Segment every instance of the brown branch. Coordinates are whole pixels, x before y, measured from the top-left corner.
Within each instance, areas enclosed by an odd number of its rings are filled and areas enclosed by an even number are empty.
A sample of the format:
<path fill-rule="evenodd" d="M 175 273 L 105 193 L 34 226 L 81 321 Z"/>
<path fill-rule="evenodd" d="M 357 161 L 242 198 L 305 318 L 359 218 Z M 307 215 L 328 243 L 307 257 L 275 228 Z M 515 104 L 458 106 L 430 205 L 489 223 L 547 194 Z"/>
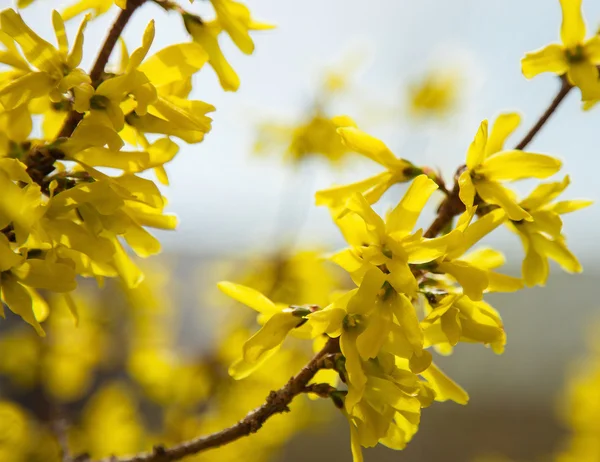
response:
<path fill-rule="evenodd" d="M 280 389 L 269 394 L 264 404 L 252 411 L 245 417 L 234 425 L 218 432 L 204 436 L 167 448 L 163 446 L 155 446 L 152 452 L 121 458 L 113 456 L 97 462 L 169 462 L 176 461 L 209 449 L 216 448 L 257 432 L 269 418 L 276 414 L 289 411 L 289 405 L 296 396 L 309 391 L 314 392 L 312 387 L 307 387 L 310 381 L 320 369 L 324 367 L 325 363 L 322 359 L 332 354 L 339 352 L 339 340 L 331 338 L 322 350 L 315 355 L 310 361 L 297 375 L 293 377 Z M 314 391 L 324 391 L 321 387 Z"/>
<path fill-rule="evenodd" d="M 520 150 L 524 149 L 533 139 L 545 124 L 561 103 L 573 87 L 568 81 L 566 77 L 562 75 L 561 80 L 561 86 L 559 91 L 546 110 L 536 123 L 516 146 L 515 149 Z"/>
<path fill-rule="evenodd" d="M 457 171 L 455 178 L 455 183 L 451 192 L 446 197 L 439 206 L 436 218 L 423 235 L 427 238 L 432 238 L 438 235 L 451 223 L 453 218 L 464 211 L 464 206 L 460 200 L 459 195 L 458 177 L 465 167 L 463 164 Z M 527 133 L 521 141 L 516 145 L 514 149 L 521 150 L 528 146 L 529 144 L 543 127 L 573 87 L 568 81 L 565 76 L 561 76 L 561 85 L 559 91 L 551 102 L 549 106 L 534 125 Z"/>
<path fill-rule="evenodd" d="M 131 18 L 136 9 L 143 4 L 146 0 L 128 0 L 126 9 L 122 10 L 119 14 L 107 36 L 104 43 L 90 72 L 90 77 L 94 87 L 98 86 L 103 73 L 114 48 L 125 27 Z M 59 138 L 65 138 L 70 137 L 77 126 L 83 118 L 83 114 L 73 110 L 69 113 L 58 135 Z"/>

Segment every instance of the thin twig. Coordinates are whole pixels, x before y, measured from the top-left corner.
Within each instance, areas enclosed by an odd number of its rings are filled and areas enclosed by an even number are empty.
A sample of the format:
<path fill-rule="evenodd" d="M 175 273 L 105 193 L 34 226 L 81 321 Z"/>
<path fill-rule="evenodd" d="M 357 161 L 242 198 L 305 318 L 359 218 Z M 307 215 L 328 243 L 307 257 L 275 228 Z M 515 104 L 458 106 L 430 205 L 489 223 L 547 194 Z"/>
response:
<path fill-rule="evenodd" d="M 269 394 L 264 404 L 252 411 L 245 417 L 234 425 L 218 432 L 191 440 L 169 448 L 162 446 L 155 446 L 152 452 L 122 458 L 113 456 L 97 462 L 171 462 L 180 460 L 186 457 L 209 449 L 216 448 L 257 432 L 269 418 L 276 414 L 289 411 L 289 405 L 296 396 L 307 391 L 307 386 L 310 381 L 323 366 L 321 359 L 330 354 L 339 352 L 339 342 L 337 338 L 328 341 L 324 348 L 313 357 L 310 361 L 297 375 L 293 377 L 280 389 Z"/>
<path fill-rule="evenodd" d="M 104 43 L 90 72 L 90 77 L 94 87 L 98 86 L 103 73 L 114 48 L 125 27 L 135 11 L 139 7 L 146 1 L 144 0 L 128 0 L 126 9 L 122 10 L 119 14 L 107 36 Z M 79 123 L 83 118 L 83 114 L 73 110 L 69 113 L 58 136 L 59 138 L 63 137 L 65 138 L 70 137 Z"/>
<path fill-rule="evenodd" d="M 549 106 L 536 123 L 516 146 L 515 149 L 520 150 L 524 149 L 533 139 L 545 124 L 561 103 L 573 87 L 568 81 L 565 76 L 561 76 L 561 86 L 557 94 Z"/>

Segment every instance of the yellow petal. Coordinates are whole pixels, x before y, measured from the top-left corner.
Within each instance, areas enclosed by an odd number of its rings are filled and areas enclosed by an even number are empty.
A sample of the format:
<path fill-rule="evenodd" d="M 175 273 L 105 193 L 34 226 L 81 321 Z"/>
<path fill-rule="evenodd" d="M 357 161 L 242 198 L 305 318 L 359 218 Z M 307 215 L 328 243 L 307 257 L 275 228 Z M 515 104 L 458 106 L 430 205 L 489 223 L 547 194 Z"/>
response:
<path fill-rule="evenodd" d="M 64 21 L 58 11 L 54 10 L 52 12 L 52 22 L 60 52 L 66 57 L 68 50 L 68 41 L 66 33 Z"/>
<path fill-rule="evenodd" d="M 472 181 L 471 177 L 471 173 L 467 170 L 463 171 L 459 178 L 459 196 L 465 207 L 469 208 L 473 207 L 475 196 L 475 188 Z"/>
<path fill-rule="evenodd" d="M 142 45 L 138 48 L 131 54 L 126 72 L 128 73 L 139 67 L 146 56 L 153 41 L 155 36 L 155 23 L 152 19 L 147 26 L 144 32 L 142 40 Z"/>
<path fill-rule="evenodd" d="M 418 289 L 418 285 L 416 279 L 409 266 L 407 261 L 402 261 L 395 259 L 387 262 L 386 264 L 390 272 L 388 276 L 388 281 L 398 293 L 403 293 L 413 297 Z"/>
<path fill-rule="evenodd" d="M 483 293 L 488 285 L 488 278 L 486 272 L 467 263 L 456 259 L 455 261 L 443 262 L 438 265 L 438 269 L 443 272 L 447 273 L 454 277 L 462 287 L 465 294 L 470 298 L 477 301 L 482 299 Z"/>
<path fill-rule="evenodd" d="M 20 283 L 33 288 L 50 290 L 58 292 L 69 292 L 73 290 L 77 287 L 75 270 L 72 267 L 65 264 L 52 262 L 48 260 L 28 259 L 21 265 L 10 270 L 16 277 Z"/>
<path fill-rule="evenodd" d="M 412 182 L 407 191 L 399 203 L 387 217 L 386 228 L 389 233 L 394 233 L 409 234 L 414 228 L 423 208 L 433 193 L 438 189 L 438 185 L 424 174 L 416 177 Z"/>
<path fill-rule="evenodd" d="M 392 315 L 389 304 L 382 303 L 378 307 L 377 311 L 372 314 L 368 317 L 366 328 L 358 335 L 356 342 L 357 349 L 362 359 L 366 361 L 371 358 L 375 358 L 379 353 L 382 347 L 385 342 L 391 328 L 392 322 Z"/>
<path fill-rule="evenodd" d="M 560 170 L 562 163 L 559 159 L 545 155 L 519 151 L 504 151 L 493 156 L 487 159 L 482 166 L 478 169 L 478 173 L 484 176 L 487 180 L 494 181 L 512 181 L 527 178 L 547 178 Z"/>
<path fill-rule="evenodd" d="M 344 319 L 347 314 L 346 310 L 333 307 L 335 308 L 328 308 L 312 313 L 308 315 L 309 323 L 311 327 L 313 336 L 316 337 L 323 334 L 327 334 L 331 337 L 337 337 L 341 335 Z"/>
<path fill-rule="evenodd" d="M 364 314 L 370 311 L 374 308 L 377 296 L 386 278 L 384 274 L 377 268 L 372 268 L 366 272 L 356 294 L 350 299 L 347 309 L 350 314 Z"/>
<path fill-rule="evenodd" d="M 0 272 L 6 271 L 18 265 L 23 261 L 24 257 L 16 253 L 11 249 L 9 241 L 2 232 L 0 235 Z"/>
<path fill-rule="evenodd" d="M 566 189 L 570 183 L 570 179 L 567 174 L 561 182 L 540 183 L 520 204 L 525 209 L 532 210 L 538 209 L 554 199 Z"/>
<path fill-rule="evenodd" d="M 520 115 L 517 113 L 504 113 L 497 117 L 494 123 L 485 148 L 485 157 L 487 157 L 503 150 L 504 144 L 506 140 L 514 131 L 520 123 L 521 119 Z"/>
<path fill-rule="evenodd" d="M 521 60 L 521 66 L 523 75 L 528 79 L 532 78 L 541 73 L 548 72 L 562 75 L 567 72 L 569 65 L 566 55 L 566 51 L 561 45 L 555 44 L 551 44 L 539 50 L 527 53 Z"/>
<path fill-rule="evenodd" d="M 559 214 L 564 214 L 573 212 L 589 206 L 593 204 L 593 201 L 589 200 L 569 200 L 565 201 L 560 201 L 553 204 L 548 208 L 553 212 Z"/>
<path fill-rule="evenodd" d="M 356 428 L 351 420 L 349 420 L 350 430 L 351 450 L 352 458 L 352 462 L 364 462 L 360 440 L 357 429 Z"/>
<path fill-rule="evenodd" d="M 487 291 L 490 292 L 501 292 L 508 293 L 517 291 L 523 289 L 524 283 L 522 279 L 491 271 L 488 271 L 488 277 L 489 283 Z"/>
<path fill-rule="evenodd" d="M 315 202 L 317 206 L 324 205 L 335 208 L 343 206 L 348 198 L 357 193 L 364 193 L 370 189 L 375 187 L 380 184 L 385 184 L 391 178 L 392 174 L 386 171 L 379 174 L 357 182 L 346 185 L 336 186 L 315 192 Z M 377 196 L 370 195 L 368 202 L 371 204 L 375 203 L 385 191 L 381 191 L 381 195 Z"/>
<path fill-rule="evenodd" d="M 420 355 L 423 350 L 424 335 L 417 316 L 415 308 L 409 299 L 403 294 L 398 294 L 392 301 L 392 308 L 395 316 L 409 343 L 417 355 Z"/>
<path fill-rule="evenodd" d="M 389 149 L 381 140 L 377 139 L 354 127 L 342 127 L 337 129 L 338 134 L 340 135 L 344 144 L 352 151 L 359 153 L 384 166 L 389 168 L 394 166 L 400 162 Z"/>
<path fill-rule="evenodd" d="M 252 362 L 248 362 L 242 357 L 235 361 L 231 364 L 228 370 L 229 375 L 236 380 L 240 380 L 246 378 L 258 369 L 279 351 L 279 347 L 276 347 L 264 353 L 258 361 Z"/>
<path fill-rule="evenodd" d="M 581 265 L 575 256 L 567 248 L 563 239 L 559 239 L 551 240 L 539 234 L 534 234 L 531 237 L 533 247 L 539 252 L 544 254 L 555 261 L 566 271 L 572 273 L 578 273 L 582 271 Z"/>
<path fill-rule="evenodd" d="M 409 364 L 410 369 L 413 373 L 417 374 L 421 373 L 429 368 L 432 362 L 432 356 L 430 352 L 424 349 L 419 356 L 416 352 L 410 359 Z"/>
<path fill-rule="evenodd" d="M 220 84 L 225 91 L 237 91 L 240 84 L 240 79 L 221 51 L 217 38 L 220 31 L 220 27 L 215 27 L 215 23 L 204 23 L 197 21 L 192 15 L 184 15 L 184 23 L 186 28 L 195 42 L 199 44 L 205 50 L 209 57 L 208 62 L 218 76 Z"/>
<path fill-rule="evenodd" d="M 584 46 L 584 53 L 587 59 L 591 62 L 596 65 L 600 64 L 600 36 L 595 35 L 587 41 Z"/>
<path fill-rule="evenodd" d="M 245 361 L 252 363 L 260 360 L 263 355 L 274 348 L 278 347 L 285 339 L 290 330 L 296 327 L 302 321 L 290 312 L 278 312 L 269 318 L 260 330 L 254 334 L 251 338 L 246 341 L 243 347 L 243 356 Z"/>
<path fill-rule="evenodd" d="M 5 110 L 10 110 L 39 97 L 48 95 L 54 85 L 52 78 L 46 72 L 30 72 L 12 81 L 8 84 L 0 88 L 0 102 Z"/>
<path fill-rule="evenodd" d="M 21 16 L 11 9 L 6 9 L 0 13 L 0 28 L 17 42 L 21 47 L 22 52 L 26 59 L 38 69 L 56 78 L 63 75 L 62 63 L 62 59 L 59 52 L 49 43 L 41 38 L 31 29 L 26 25 Z"/>
<path fill-rule="evenodd" d="M 78 29 L 73 46 L 67 58 L 67 64 L 70 69 L 76 68 L 80 65 L 83 55 L 84 34 L 87 24 L 91 18 L 91 17 L 88 13 L 82 21 Z"/>
<path fill-rule="evenodd" d="M 547 258 L 535 249 L 530 240 L 529 236 L 525 235 L 521 235 L 522 240 L 524 245 L 526 254 L 522 264 L 522 274 L 524 282 L 529 287 L 537 285 L 544 286 L 549 274 L 549 266 Z"/>
<path fill-rule="evenodd" d="M 489 248 L 480 248 L 461 256 L 461 260 L 466 262 L 476 267 L 489 270 L 502 266 L 505 262 L 505 258 L 502 252 Z"/>
<path fill-rule="evenodd" d="M 32 326 L 41 337 L 45 336 L 45 333 L 41 326 L 35 317 L 33 309 L 32 298 L 28 291 L 12 277 L 4 275 L 1 282 L 1 291 L 2 299 L 11 311 L 23 318 L 23 320 Z"/>
<path fill-rule="evenodd" d="M 231 38 L 238 48 L 245 54 L 251 54 L 254 50 L 254 44 L 249 34 L 250 16 L 250 12 L 246 6 L 234 0 L 210 0 L 216 12 L 218 21 Z"/>
<path fill-rule="evenodd" d="M 161 246 L 158 240 L 142 227 L 135 224 L 127 228 L 127 230 L 123 235 L 127 243 L 136 254 L 141 257 L 148 257 L 157 254 L 161 251 Z"/>
<path fill-rule="evenodd" d="M 262 314 L 271 314 L 277 312 L 277 308 L 273 302 L 261 293 L 251 288 L 241 285 L 225 281 L 217 283 L 217 287 L 224 293 L 235 300 L 249 307 Z"/>
<path fill-rule="evenodd" d="M 532 220 L 531 215 L 519 206 L 511 195 L 510 192 L 498 183 L 489 181 L 481 181 L 476 184 L 476 188 L 478 193 L 484 201 L 493 204 L 500 206 L 506 213 L 511 220 L 518 221 L 525 220 L 530 221 Z"/>
<path fill-rule="evenodd" d="M 473 170 L 481 164 L 485 158 L 485 152 L 488 136 L 488 121 L 483 119 L 473 141 L 469 147 L 467 154 L 466 163 L 468 169 Z"/>
<path fill-rule="evenodd" d="M 600 99 L 600 92 L 599 71 L 595 65 L 588 61 L 583 61 L 572 64 L 569 68 L 567 75 L 569 82 L 578 87 L 581 91 L 581 101 L 592 101 Z"/>
<path fill-rule="evenodd" d="M 502 208 L 493 210 L 469 225 L 462 234 L 462 238 L 459 245 L 453 250 L 448 253 L 448 258 L 454 259 L 459 257 L 466 251 L 471 248 L 484 237 L 490 233 L 507 220 L 506 213 Z"/>
<path fill-rule="evenodd" d="M 115 250 L 113 264 L 119 275 L 128 288 L 135 288 L 143 281 L 144 275 L 127 254 L 121 244 L 120 244 L 117 239 L 114 240 Z"/>
<path fill-rule="evenodd" d="M 561 39 L 565 46 L 570 48 L 582 43 L 586 34 L 586 29 L 581 9 L 582 0 L 560 0 L 563 17 L 561 27 Z"/>
<path fill-rule="evenodd" d="M 161 50 L 143 62 L 138 68 L 142 72 L 146 75 L 153 85 L 157 86 L 166 85 L 177 81 L 181 81 L 188 78 L 202 68 L 208 59 L 208 55 L 201 46 L 194 42 L 189 42 L 169 46 Z"/>
<path fill-rule="evenodd" d="M 465 390 L 453 381 L 440 369 L 433 363 L 427 370 L 420 374 L 425 378 L 435 391 L 435 397 L 436 401 L 442 401 L 451 400 L 459 404 L 467 404 L 469 397 Z"/>
<path fill-rule="evenodd" d="M 340 345 L 341 351 L 346 359 L 345 365 L 348 378 L 349 391 L 345 401 L 346 410 L 351 411 L 361 398 L 367 381 L 367 378 L 362 368 L 362 363 L 356 345 L 356 333 L 345 332 L 340 338 Z"/>
<path fill-rule="evenodd" d="M 445 335 L 447 336 L 448 342 L 451 346 L 455 346 L 459 341 L 462 333 L 462 329 L 459 316 L 460 312 L 457 308 L 451 307 L 441 318 L 441 328 Z"/>

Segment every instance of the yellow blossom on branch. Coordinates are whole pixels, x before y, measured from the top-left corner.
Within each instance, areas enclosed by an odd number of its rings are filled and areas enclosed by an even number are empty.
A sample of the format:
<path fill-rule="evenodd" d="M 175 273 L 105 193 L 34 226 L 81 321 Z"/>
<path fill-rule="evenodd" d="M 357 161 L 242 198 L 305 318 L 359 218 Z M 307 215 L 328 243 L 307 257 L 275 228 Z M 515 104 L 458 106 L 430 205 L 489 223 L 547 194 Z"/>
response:
<path fill-rule="evenodd" d="M 583 101 L 595 100 L 600 98 L 600 92 L 599 73 L 597 67 L 600 63 L 600 38 L 597 34 L 586 40 L 586 27 L 581 11 L 582 0 L 560 0 L 563 18 L 560 33 L 562 44 L 552 44 L 533 52 L 527 53 L 521 61 L 522 71 L 526 78 L 531 78 L 541 73 L 548 72 L 566 76 L 569 82 L 581 90 L 581 97 Z"/>

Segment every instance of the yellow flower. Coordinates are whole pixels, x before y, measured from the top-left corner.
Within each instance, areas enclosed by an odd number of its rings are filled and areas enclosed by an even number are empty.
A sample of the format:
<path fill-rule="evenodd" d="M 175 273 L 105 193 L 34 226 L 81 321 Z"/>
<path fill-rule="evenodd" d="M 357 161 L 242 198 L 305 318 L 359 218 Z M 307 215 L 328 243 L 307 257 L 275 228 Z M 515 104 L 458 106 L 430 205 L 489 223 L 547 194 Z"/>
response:
<path fill-rule="evenodd" d="M 422 322 L 425 338 L 425 347 L 435 346 L 439 352 L 447 354 L 451 352 L 453 348 L 459 341 L 489 345 L 497 355 L 503 352 L 506 341 L 506 337 L 501 319 L 496 310 L 484 301 L 474 301 L 465 295 L 450 294 L 441 297 L 438 301 L 438 297 L 430 297 L 431 301 L 425 300 L 424 302 L 428 313 Z"/>
<path fill-rule="evenodd" d="M 333 209 L 338 209 L 344 206 L 346 201 L 354 194 L 361 193 L 369 204 L 373 204 L 378 201 L 385 192 L 394 184 L 408 181 L 423 172 L 407 160 L 396 157 L 383 142 L 353 127 L 342 127 L 337 130 L 345 146 L 350 150 L 358 153 L 376 162 L 386 168 L 385 172 L 349 185 L 337 186 L 325 190 L 317 191 L 316 196 L 316 205 L 326 205 Z"/>
<path fill-rule="evenodd" d="M 305 323 L 304 317 L 311 312 L 312 308 L 308 307 L 292 307 L 281 304 L 276 304 L 256 290 L 244 286 L 224 281 L 218 284 L 219 289 L 227 295 L 260 313 L 258 319 L 262 326 L 260 330 L 244 343 L 243 356 L 232 364 L 229 370 L 230 374 L 236 379 L 243 379 L 252 373 L 258 368 L 277 351 L 289 332 Z"/>
<path fill-rule="evenodd" d="M 351 247 L 334 254 L 330 259 L 349 272 L 355 282 L 359 284 L 366 271 L 373 267 L 382 268 L 386 274 L 386 279 L 397 292 L 412 296 L 416 294 L 418 288 L 416 279 L 409 265 L 416 265 L 429 263 L 445 255 L 450 244 L 460 237 L 460 229 L 435 239 L 423 239 L 421 230 L 412 232 L 420 214 L 428 199 L 439 186 L 425 175 L 419 175 L 413 181 L 401 201 L 387 216 L 385 221 L 373 210 L 362 195 L 357 194 L 346 203 L 347 212 L 337 219 L 336 223 Z"/>
<path fill-rule="evenodd" d="M 200 101 L 188 101 L 173 92 L 173 84 L 187 80 L 207 63 L 208 56 L 201 47 L 194 43 L 185 43 L 168 46 L 145 60 L 155 35 L 154 21 L 150 21 L 144 33 L 142 45 L 129 56 L 126 49 L 122 47 L 122 60 L 116 76 L 104 80 L 98 87 L 90 100 L 88 122 L 111 127 L 120 132 L 127 123 L 142 133 L 155 133 L 177 136 L 190 143 L 202 141 L 204 134 L 210 130 L 210 119 L 204 115 L 215 108 Z"/>
<path fill-rule="evenodd" d="M 217 13 L 217 18 L 212 21 L 206 21 L 195 15 L 187 13 L 181 14 L 186 29 L 194 41 L 200 45 L 208 55 L 208 62 L 218 76 L 222 88 L 226 91 L 237 91 L 241 82 L 238 76 L 223 54 L 218 39 L 223 29 L 230 35 L 240 50 L 247 54 L 251 54 L 254 49 L 254 44 L 249 34 L 249 30 L 259 30 L 270 29 L 274 27 L 268 24 L 256 22 L 250 18 L 250 13 L 244 5 L 231 0 L 213 0 L 213 5 Z"/>
<path fill-rule="evenodd" d="M 255 151 L 260 153 L 269 150 L 280 152 L 282 145 L 288 144 L 286 151 L 287 159 L 295 163 L 299 163 L 310 157 L 322 156 L 334 163 L 338 162 L 351 151 L 342 141 L 337 132 L 338 128 L 354 125 L 354 121 L 346 116 L 337 116 L 330 118 L 318 110 L 308 120 L 296 126 L 275 124 L 264 124 L 260 126 L 258 138 L 255 145 Z"/>
<path fill-rule="evenodd" d="M 430 116 L 443 117 L 453 110 L 456 102 L 458 91 L 458 80 L 456 76 L 438 71 L 429 73 L 421 82 L 410 85 L 408 89 L 409 95 L 409 108 L 411 113 L 418 116 Z"/>
<path fill-rule="evenodd" d="M 580 88 L 583 101 L 598 99 L 600 95 L 600 85 L 598 81 L 599 74 L 597 67 L 600 63 L 600 38 L 597 34 L 586 40 L 586 29 L 581 10 L 582 0 L 560 0 L 563 18 L 561 28 L 561 36 L 562 44 L 552 44 L 533 52 L 527 53 L 521 61 L 523 74 L 527 78 L 531 78 L 543 72 L 549 72 L 561 75 L 566 75 L 570 83 Z"/>
<path fill-rule="evenodd" d="M 560 160 L 546 155 L 524 152 L 517 150 L 503 150 L 503 146 L 506 139 L 516 128 L 521 120 L 517 113 L 501 114 L 495 122 L 491 132 L 488 137 L 488 120 L 483 121 L 468 151 L 465 171 L 461 173 L 459 180 L 461 201 L 468 207 L 473 206 L 477 195 L 486 203 L 496 205 L 504 209 L 510 220 L 532 220 L 531 215 L 520 207 L 517 203 L 512 192 L 504 187 L 501 183 L 505 181 L 512 181 L 530 178 L 546 178 L 557 172 L 562 167 Z"/>
<path fill-rule="evenodd" d="M 274 26 L 264 23 L 257 22 L 253 20 L 247 7 L 241 3 L 233 0 L 211 0 L 217 16 L 217 20 L 221 28 L 226 31 L 238 48 L 245 54 L 252 54 L 254 50 L 254 43 L 249 34 L 250 30 L 272 29 Z"/>
<path fill-rule="evenodd" d="M 63 18 L 54 10 L 52 18 L 58 45 L 58 49 L 40 37 L 26 25 L 20 15 L 10 8 L 0 13 L 0 34 L 4 37 L 2 41 L 7 49 L 4 53 L 6 63 L 22 71 L 19 77 L 7 83 L 0 88 L 0 102 L 5 110 L 12 110 L 34 99 L 48 95 L 53 102 L 60 102 L 64 94 L 71 90 L 74 94 L 74 107 L 85 106 L 93 92 L 89 76 L 78 67 L 82 59 L 83 45 L 83 33 L 89 17 L 84 18 L 79 28 L 71 51 L 68 50 L 68 43 Z M 15 42 L 20 46 L 23 56 L 17 50 Z M 30 68 L 29 63 L 34 69 Z"/>
<path fill-rule="evenodd" d="M 577 259 L 566 246 L 566 239 L 562 233 L 562 222 L 560 215 L 572 212 L 591 205 L 592 201 L 584 200 L 571 200 L 551 202 L 566 189 L 570 182 L 569 176 L 565 176 L 564 181 L 541 184 L 526 198 L 519 205 L 533 217 L 532 222 L 513 220 L 507 224 L 510 229 L 518 234 L 522 241 L 526 253 L 522 266 L 522 272 L 525 283 L 529 286 L 544 285 L 549 275 L 549 258 L 557 262 L 565 271 L 573 273 L 581 272 L 582 268 Z"/>

